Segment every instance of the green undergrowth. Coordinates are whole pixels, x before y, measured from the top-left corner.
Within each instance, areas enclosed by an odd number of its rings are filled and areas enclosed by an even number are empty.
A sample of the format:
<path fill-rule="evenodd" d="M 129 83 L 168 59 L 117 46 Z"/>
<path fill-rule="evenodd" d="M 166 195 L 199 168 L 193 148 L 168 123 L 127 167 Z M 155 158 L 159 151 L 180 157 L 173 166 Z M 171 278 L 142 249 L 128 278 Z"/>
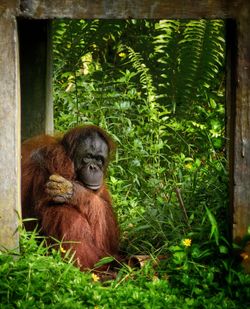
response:
<path fill-rule="evenodd" d="M 12 252 L 0 254 L 0 308 L 108 308 L 245 308 L 249 305 L 250 281 L 249 276 L 229 269 L 225 272 L 214 263 L 210 263 L 210 266 L 195 263 L 191 257 L 191 253 L 188 241 L 182 243 L 179 247 L 172 248 L 172 254 L 163 262 L 156 266 L 154 262 L 150 262 L 140 269 L 133 269 L 126 265 L 122 265 L 115 280 L 100 282 L 98 276 L 91 273 L 82 273 L 68 261 L 63 261 L 58 251 L 54 249 L 49 249 L 45 248 L 42 241 L 38 239 L 35 233 L 29 234 L 21 231 L 21 253 L 13 258 Z"/>

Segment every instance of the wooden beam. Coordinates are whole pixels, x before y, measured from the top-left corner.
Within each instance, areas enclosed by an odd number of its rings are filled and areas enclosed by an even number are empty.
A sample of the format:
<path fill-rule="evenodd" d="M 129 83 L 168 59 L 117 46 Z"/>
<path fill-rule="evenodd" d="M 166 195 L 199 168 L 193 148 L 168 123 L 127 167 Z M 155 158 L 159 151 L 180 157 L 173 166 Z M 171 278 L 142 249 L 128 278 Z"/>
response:
<path fill-rule="evenodd" d="M 16 21 L 15 16 L 11 9 L 14 5 L 14 1 L 10 1 L 8 7 L 4 7 L 1 2 L 0 9 L 0 73 L 0 104 L 1 102 L 0 111 L 0 190 L 1 194 L 0 199 L 0 250 L 11 249 L 18 249 L 19 237 L 16 232 L 18 225 L 18 214 L 20 214 L 20 119 L 19 84 L 18 38 Z"/>
<path fill-rule="evenodd" d="M 195 19 L 200 18 L 226 18 L 233 17 L 237 11 L 239 4 L 243 1 L 239 0 L 157 0 L 98 0 L 100 1 L 87 0 L 21 0 L 21 8 L 20 15 L 39 19 L 48 18 L 98 18 L 117 19 L 121 18 L 125 19 L 130 18 L 169 18 L 191 18 Z"/>

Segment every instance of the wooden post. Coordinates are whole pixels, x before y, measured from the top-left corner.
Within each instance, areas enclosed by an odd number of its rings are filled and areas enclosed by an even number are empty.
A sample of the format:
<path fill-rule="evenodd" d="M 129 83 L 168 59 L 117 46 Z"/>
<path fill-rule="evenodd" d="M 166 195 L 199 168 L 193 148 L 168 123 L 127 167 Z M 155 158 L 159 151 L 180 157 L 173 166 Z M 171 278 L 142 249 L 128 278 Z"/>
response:
<path fill-rule="evenodd" d="M 237 22 L 237 55 L 236 78 L 236 98 L 235 121 L 234 146 L 233 179 L 234 183 L 233 202 L 233 238 L 240 241 L 246 236 L 250 222 L 250 18 L 250 3 L 246 0 L 242 5 L 238 13 Z M 243 262 L 248 272 L 250 270 L 250 242 L 247 242 L 245 248 L 248 259 L 246 258 Z"/>
<path fill-rule="evenodd" d="M 15 6 L 15 1 L 9 1 L 7 9 L 4 5 L 0 5 L 0 86 L 0 175 L 0 190 L 1 194 L 0 201 L 0 250 L 11 249 L 18 249 L 19 237 L 16 231 L 18 226 L 18 214 L 20 214 L 20 124 L 19 84 L 18 38 L 16 20 L 11 8 Z"/>

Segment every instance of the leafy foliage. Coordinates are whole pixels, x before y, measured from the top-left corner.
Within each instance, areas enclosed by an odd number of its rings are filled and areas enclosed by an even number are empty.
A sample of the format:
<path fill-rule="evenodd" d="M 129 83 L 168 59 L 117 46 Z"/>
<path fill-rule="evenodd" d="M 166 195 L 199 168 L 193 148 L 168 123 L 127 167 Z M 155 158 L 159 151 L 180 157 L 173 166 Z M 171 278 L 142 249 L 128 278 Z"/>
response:
<path fill-rule="evenodd" d="M 55 79 L 55 116 L 56 128 L 61 131 L 82 123 L 94 123 L 103 127 L 113 136 L 118 146 L 115 160 L 110 171 L 109 182 L 123 232 L 123 243 L 126 250 L 132 253 L 145 253 L 159 250 L 165 252 L 172 242 L 179 240 L 192 229 L 192 235 L 199 241 L 206 240 L 210 230 L 206 207 L 210 209 L 218 218 L 225 218 L 225 211 L 227 203 L 227 175 L 224 154 L 224 77 L 223 73 L 224 55 L 224 26 L 222 21 L 210 21 L 206 20 L 194 21 L 165 20 L 157 21 L 140 20 L 116 21 L 91 20 L 89 21 L 62 21 L 54 24 Z M 176 189 L 178 189 L 189 221 L 185 222 Z M 225 229 L 224 219 L 220 221 Z"/>
<path fill-rule="evenodd" d="M 34 233 L 29 234 L 21 230 L 21 253 L 17 260 L 10 253 L 0 253 L 0 308 L 113 308 L 164 308 L 168 307 L 175 308 L 240 308 L 249 305 L 248 299 L 249 291 L 249 276 L 231 271 L 231 280 L 227 279 L 227 285 L 223 286 L 223 275 L 215 266 L 201 266 L 189 263 L 191 255 L 200 255 L 196 247 L 186 247 L 187 241 L 171 248 L 173 255 L 173 259 L 168 261 L 168 273 L 162 272 L 161 267 L 155 268 L 149 263 L 139 270 L 123 267 L 118 274 L 116 280 L 108 281 L 101 283 L 98 274 L 82 273 L 69 262 L 62 261 L 60 252 L 52 248 L 48 249 L 43 246 L 43 240 Z M 170 271 L 172 266 L 175 274 Z M 180 267 L 185 264 L 185 268 Z M 177 266 L 179 270 L 174 270 Z"/>

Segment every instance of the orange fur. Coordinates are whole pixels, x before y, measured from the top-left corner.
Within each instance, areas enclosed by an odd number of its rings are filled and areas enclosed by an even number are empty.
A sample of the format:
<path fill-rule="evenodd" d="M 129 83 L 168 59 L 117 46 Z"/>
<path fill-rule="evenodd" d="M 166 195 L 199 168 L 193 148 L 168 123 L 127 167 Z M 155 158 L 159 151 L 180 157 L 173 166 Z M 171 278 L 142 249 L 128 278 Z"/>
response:
<path fill-rule="evenodd" d="M 97 191 L 92 191 L 84 187 L 81 183 L 77 181 L 74 168 L 74 164 L 71 158 L 79 139 L 88 135 L 90 130 L 96 130 L 103 138 L 107 142 L 110 152 L 113 148 L 113 144 L 111 140 L 104 131 L 97 127 L 93 126 L 85 126 L 87 127 L 76 128 L 66 133 L 62 139 L 55 138 L 50 136 L 42 136 L 30 139 L 22 144 L 22 206 L 23 218 L 37 218 L 39 227 L 43 235 L 52 237 L 64 242 L 63 246 L 66 250 L 70 249 L 74 252 L 77 266 L 82 269 L 92 268 L 97 261 L 101 258 L 108 255 L 116 255 L 118 249 L 119 233 L 117 223 L 112 208 L 110 195 L 105 184 Z M 51 174 L 56 174 L 60 175 L 74 183 L 75 190 L 70 203 L 59 204 L 52 201 L 45 192 L 45 185 Z M 26 228 L 30 230 L 34 228 L 35 222 L 26 222 Z"/>

